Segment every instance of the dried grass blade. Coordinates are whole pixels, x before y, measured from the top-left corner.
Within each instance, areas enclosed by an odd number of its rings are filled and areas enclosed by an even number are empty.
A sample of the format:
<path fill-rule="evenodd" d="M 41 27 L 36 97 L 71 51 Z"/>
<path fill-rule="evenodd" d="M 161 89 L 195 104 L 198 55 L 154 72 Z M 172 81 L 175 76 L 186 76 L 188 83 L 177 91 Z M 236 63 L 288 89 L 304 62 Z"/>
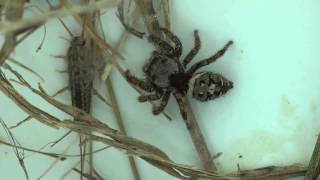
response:
<path fill-rule="evenodd" d="M 29 176 L 24 162 L 24 151 L 18 151 L 20 150 L 16 147 L 17 145 L 15 144 L 19 144 L 20 145 L 16 138 L 13 135 L 10 130 L 2 119 L 0 117 L 0 123 L 4 129 L 8 138 L 9 138 L 9 140 L 13 146 L 12 146 L 16 156 L 20 165 L 23 170 L 27 180 L 28 178 L 29 180 Z"/>
<path fill-rule="evenodd" d="M 14 64 L 21 67 L 22 68 L 30 72 L 36 76 L 43 82 L 45 81 L 43 77 L 41 75 L 30 68 L 26 66 L 18 61 L 10 57 L 7 59 Z"/>
<path fill-rule="evenodd" d="M 306 175 L 305 180 L 311 180 L 315 179 L 319 176 L 320 172 L 320 136 L 318 136 L 316 144 L 308 166 L 308 169 Z"/>
<path fill-rule="evenodd" d="M 0 144 L 1 144 L 12 147 L 23 150 L 36 153 L 50 157 L 55 158 L 57 158 L 62 161 L 66 160 L 66 157 L 60 154 L 51 153 L 39 151 L 17 145 L 14 145 L 10 143 L 0 140 Z"/>
<path fill-rule="evenodd" d="M 45 112 L 29 103 L 27 100 L 18 93 L 7 79 L 1 69 L 0 70 L 0 90 L 8 97 L 18 106 L 27 113 L 42 123 L 49 126 L 53 128 L 60 128 L 57 126 L 60 121 L 58 119 L 51 115 L 46 112 Z"/>
<path fill-rule="evenodd" d="M 23 13 L 24 1 L 18 0 L 9 0 L 11 1 L 6 1 L 5 8 L 5 20 L 8 21 L 13 21 L 13 22 L 17 21 L 22 18 Z M 14 49 L 16 44 L 16 36 L 15 32 L 11 31 L 11 32 L 5 34 L 5 41 L 0 51 L 0 65 L 2 65 L 6 59 Z"/>
<path fill-rule="evenodd" d="M 4 34 L 10 33 L 18 31 L 22 29 L 28 29 L 29 27 L 33 27 L 33 26 L 42 24 L 46 21 L 53 18 L 62 17 L 70 15 L 74 15 L 82 13 L 88 12 L 99 9 L 110 9 L 118 6 L 119 0 L 102 0 L 93 3 L 87 6 L 75 5 L 67 9 L 62 9 L 49 11 L 45 13 L 41 16 L 37 16 L 30 18 L 25 18 L 25 19 L 13 22 L 1 22 L 0 25 L 0 32 Z"/>
<path fill-rule="evenodd" d="M 281 179 L 293 177 L 302 176 L 306 173 L 306 168 L 298 164 L 292 164 L 294 165 L 284 166 L 271 166 L 250 170 L 243 170 L 236 172 L 235 172 L 228 174 L 228 176 L 233 177 L 241 177 L 241 179 L 246 180 L 254 180 L 277 179 Z"/>
<path fill-rule="evenodd" d="M 203 166 L 206 170 L 216 170 L 216 168 L 212 160 L 210 160 L 211 156 L 207 145 L 204 139 L 201 131 L 199 127 L 196 119 L 189 102 L 187 98 L 184 98 L 184 100 L 186 107 L 188 111 L 188 118 L 186 122 L 189 131 L 190 134 L 193 142 L 200 158 L 202 162 Z M 160 24 L 157 18 L 153 5 L 153 1 L 147 0 L 135 0 L 136 4 L 139 6 L 144 18 L 145 25 L 147 26 L 149 33 L 150 34 L 154 34 L 158 36 L 159 37 L 161 37 Z"/>
<path fill-rule="evenodd" d="M 25 82 L 22 76 L 17 76 L 20 81 L 27 87 L 35 93 L 41 96 L 45 100 L 59 109 L 69 114 L 75 118 L 79 119 L 79 121 L 64 120 L 66 121 L 55 120 L 55 118 L 51 118 L 49 114 L 43 114 L 42 118 L 43 118 L 49 121 L 53 121 L 54 127 L 63 127 L 84 135 L 88 137 L 88 141 L 92 140 L 95 141 L 101 142 L 114 147 L 118 149 L 123 150 L 128 153 L 139 157 L 145 160 L 155 166 L 160 168 L 164 171 L 169 172 L 176 175 L 176 177 L 181 178 L 189 177 L 190 178 L 194 178 L 225 179 L 229 178 L 219 176 L 214 172 L 209 171 L 205 171 L 193 169 L 187 166 L 177 164 L 171 161 L 166 154 L 156 147 L 152 145 L 143 142 L 137 139 L 127 136 L 116 130 L 111 128 L 107 125 L 102 123 L 90 115 L 83 111 L 77 108 L 63 104 L 53 99 L 45 93 L 41 86 L 39 86 L 40 90 L 35 89 Z M 91 134 L 91 132 L 97 132 L 108 137 L 101 137 Z M 2 89 L 2 80 L 3 74 L 1 74 L 0 79 L 0 89 Z"/>

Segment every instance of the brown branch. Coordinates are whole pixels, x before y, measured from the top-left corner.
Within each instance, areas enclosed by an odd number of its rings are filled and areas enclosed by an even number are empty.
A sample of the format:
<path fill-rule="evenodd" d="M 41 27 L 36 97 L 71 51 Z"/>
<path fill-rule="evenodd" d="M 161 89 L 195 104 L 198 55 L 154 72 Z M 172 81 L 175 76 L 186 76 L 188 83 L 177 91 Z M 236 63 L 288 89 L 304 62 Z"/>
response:
<path fill-rule="evenodd" d="M 106 82 L 107 89 L 110 97 L 113 110 L 115 116 L 117 121 L 118 126 L 121 132 L 125 135 L 127 135 L 123 121 L 120 111 L 119 107 L 114 91 L 110 77 L 109 77 Z M 133 157 L 129 155 L 128 157 L 130 165 L 134 180 L 140 180 L 139 174 L 137 169 L 135 161 Z"/>
<path fill-rule="evenodd" d="M 164 14 L 165 23 L 165 27 L 168 29 L 172 28 L 171 27 L 170 19 L 171 15 L 170 6 L 171 0 L 162 0 L 161 2 Z"/>
<path fill-rule="evenodd" d="M 24 155 L 24 151 L 18 151 L 22 149 L 17 148 L 17 145 L 15 144 L 20 144 L 16 138 L 15 138 L 10 130 L 4 121 L 0 118 L 0 123 L 4 129 L 7 136 L 9 140 L 13 145 L 14 146 L 11 146 L 18 160 L 19 164 L 21 167 L 25 175 L 27 180 L 29 180 L 29 175 L 24 161 L 25 157 Z"/>
<path fill-rule="evenodd" d="M 13 22 L 9 21 L 3 22 L 0 23 L 0 32 L 4 34 L 22 31 L 31 27 L 37 26 L 44 23 L 46 21 L 53 18 L 62 17 L 70 15 L 76 15 L 81 13 L 90 12 L 94 10 L 101 9 L 108 9 L 113 8 L 117 6 L 119 2 L 119 0 L 107 1 L 109 0 L 102 0 L 93 3 L 89 5 L 83 6 L 75 5 L 67 9 L 55 10 L 49 11 L 44 13 L 40 16 L 36 16 L 29 18 L 25 18 L 22 20 L 17 21 Z"/>
<path fill-rule="evenodd" d="M 144 20 L 144 22 L 150 34 L 154 34 L 161 35 L 160 26 L 156 13 L 154 9 L 153 2 L 152 0 L 135 0 L 135 2 L 139 8 Z"/>
<path fill-rule="evenodd" d="M 320 136 L 318 136 L 316 144 L 314 149 L 313 152 L 312 156 L 309 163 L 308 168 L 306 175 L 305 180 L 316 180 L 320 173 Z"/>
<path fill-rule="evenodd" d="M 202 166 L 207 170 L 216 170 L 216 168 L 211 159 L 211 156 L 208 148 L 198 124 L 187 98 L 183 98 L 186 106 L 188 110 L 188 118 L 186 121 L 187 126 L 193 142 L 195 147 L 202 162 Z M 155 12 L 152 1 L 148 0 L 135 0 L 136 3 L 140 9 L 144 18 L 144 21 L 150 34 L 155 34 L 161 37 L 160 25 Z"/>
<path fill-rule="evenodd" d="M 23 97 L 17 92 L 11 84 L 5 77 L 2 71 L 0 73 L 0 90 L 8 97 L 18 106 L 27 113 L 38 120 L 39 121 L 44 124 L 54 128 L 58 128 L 58 126 L 59 120 L 53 116 L 32 105 Z"/>
<path fill-rule="evenodd" d="M 249 170 L 242 170 L 228 174 L 229 177 L 239 177 L 243 180 L 260 180 L 258 179 L 265 180 L 281 179 L 288 178 L 297 177 L 305 175 L 306 171 L 306 168 L 298 164 L 292 164 L 294 165 L 284 166 L 271 166 Z"/>
<path fill-rule="evenodd" d="M 218 175 L 215 172 L 195 169 L 184 165 L 177 164 L 170 160 L 166 154 L 158 148 L 152 145 L 143 142 L 137 139 L 127 136 L 103 123 L 85 112 L 75 107 L 63 104 L 53 99 L 39 86 L 40 90 L 35 89 L 26 82 L 21 75 L 11 69 L 11 71 L 19 80 L 23 85 L 57 108 L 66 113 L 79 120 L 80 121 L 72 121 L 70 120 L 62 121 L 39 109 L 37 109 L 27 101 L 21 101 L 21 96 L 16 91 L 10 83 L 4 76 L 4 75 L 0 70 L 0 90 L 6 94 L 25 111 L 41 122 L 56 128 L 63 127 L 61 128 L 66 128 L 83 135 L 88 136 L 88 141 L 92 140 L 101 142 L 126 152 L 129 154 L 134 155 L 144 160 L 154 166 L 178 178 L 185 179 L 199 178 L 216 179 L 229 179 Z M 102 135 L 103 136 L 91 135 L 91 132 Z M 19 96 L 19 98 L 13 97 L 11 96 Z"/>
<path fill-rule="evenodd" d="M 0 140 L 0 144 L 1 144 L 12 147 L 23 150 L 33 152 L 40 154 L 45 155 L 49 157 L 56 158 L 62 161 L 63 161 L 67 158 L 63 155 L 52 153 L 44 152 L 35 150 L 28 148 L 16 145 L 11 144 L 7 142 Z"/>
<path fill-rule="evenodd" d="M 186 96 L 184 99 L 185 104 L 188 109 L 188 113 L 186 123 L 187 126 L 193 142 L 196 149 L 201 160 L 203 168 L 207 170 L 216 170 L 216 168 L 213 162 L 213 160 L 210 154 L 209 150 L 205 141 L 203 135 L 191 108 L 191 106 L 187 98 Z"/>
<path fill-rule="evenodd" d="M 17 21 L 22 18 L 23 13 L 24 1 L 25 0 L 9 0 L 11 1 L 6 1 L 5 10 L 5 20 L 8 21 L 14 22 Z M 7 58 L 14 49 L 16 44 L 16 32 L 12 32 L 14 31 L 5 34 L 5 41 L 0 51 L 0 65 L 2 65 Z"/>

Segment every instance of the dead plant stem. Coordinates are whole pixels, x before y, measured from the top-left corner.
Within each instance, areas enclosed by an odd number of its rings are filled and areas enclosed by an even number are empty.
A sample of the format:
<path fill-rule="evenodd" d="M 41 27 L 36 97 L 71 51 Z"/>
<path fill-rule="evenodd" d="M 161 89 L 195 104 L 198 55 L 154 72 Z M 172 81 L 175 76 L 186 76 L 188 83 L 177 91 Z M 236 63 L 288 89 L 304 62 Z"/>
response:
<path fill-rule="evenodd" d="M 306 172 L 306 168 L 298 164 L 292 164 L 294 165 L 284 166 L 269 166 L 261 168 L 249 170 L 242 170 L 228 174 L 228 176 L 233 177 L 239 177 L 243 180 L 275 180 L 289 178 L 303 176 Z"/>
<path fill-rule="evenodd" d="M 110 77 L 106 80 L 106 84 L 108 92 L 110 97 L 113 110 L 114 113 L 117 121 L 118 126 L 121 132 L 125 135 L 127 135 L 123 121 L 120 111 L 118 103 L 115 95 L 114 90 L 112 86 L 112 82 L 110 78 Z M 139 174 L 137 168 L 134 158 L 130 155 L 128 155 L 128 157 L 130 165 L 134 180 L 140 180 Z"/>
<path fill-rule="evenodd" d="M 305 180 L 316 180 L 320 173 L 320 136 L 318 136 L 316 144 L 311 158 L 308 167 L 307 172 L 305 178 Z"/>
<path fill-rule="evenodd" d="M 190 134 L 193 142 L 200 158 L 202 162 L 203 167 L 207 170 L 216 170 L 216 168 L 212 160 L 210 160 L 211 156 L 208 148 L 198 124 L 196 119 L 189 102 L 187 98 L 184 98 L 185 103 L 188 109 L 188 118 L 186 122 Z M 136 3 L 140 9 L 144 18 L 144 21 L 147 28 L 150 34 L 156 34 L 160 37 L 161 37 L 160 26 L 158 19 L 157 21 L 157 16 L 154 9 L 152 1 L 148 0 L 135 0 Z"/>

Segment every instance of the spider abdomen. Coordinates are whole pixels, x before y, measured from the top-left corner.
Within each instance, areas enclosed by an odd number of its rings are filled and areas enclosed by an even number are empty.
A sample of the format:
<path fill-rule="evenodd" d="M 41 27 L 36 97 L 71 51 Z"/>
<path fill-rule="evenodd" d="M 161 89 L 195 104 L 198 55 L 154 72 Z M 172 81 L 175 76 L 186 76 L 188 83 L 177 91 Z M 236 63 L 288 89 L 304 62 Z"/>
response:
<path fill-rule="evenodd" d="M 192 93 L 193 98 L 194 98 L 200 101 L 206 101 L 211 100 L 223 95 L 229 90 L 233 87 L 233 83 L 222 76 L 222 75 L 210 72 L 202 72 L 194 78 L 193 88 Z"/>

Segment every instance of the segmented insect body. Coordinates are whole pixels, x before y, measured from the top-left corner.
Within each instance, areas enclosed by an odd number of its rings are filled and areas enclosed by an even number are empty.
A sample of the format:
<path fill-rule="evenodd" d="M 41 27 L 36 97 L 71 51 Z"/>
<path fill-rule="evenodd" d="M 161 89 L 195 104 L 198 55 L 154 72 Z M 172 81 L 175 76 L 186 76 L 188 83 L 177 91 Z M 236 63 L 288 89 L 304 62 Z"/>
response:
<path fill-rule="evenodd" d="M 71 42 L 69 47 L 67 56 L 68 60 L 68 64 L 69 82 L 71 92 L 72 100 L 72 105 L 83 110 L 88 113 L 90 112 L 91 103 L 91 99 L 93 84 L 93 80 L 94 76 L 91 64 L 90 52 L 90 48 L 88 47 L 88 43 L 81 37 L 74 37 Z"/>

